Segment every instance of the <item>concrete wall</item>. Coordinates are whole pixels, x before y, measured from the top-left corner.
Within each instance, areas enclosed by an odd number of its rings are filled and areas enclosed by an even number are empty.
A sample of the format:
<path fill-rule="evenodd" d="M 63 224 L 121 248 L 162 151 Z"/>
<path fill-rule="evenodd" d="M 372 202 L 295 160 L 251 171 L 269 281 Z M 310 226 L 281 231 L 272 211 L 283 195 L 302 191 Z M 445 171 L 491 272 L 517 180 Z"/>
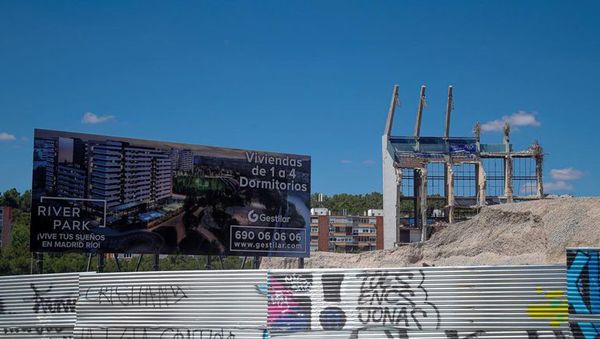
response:
<path fill-rule="evenodd" d="M 393 148 L 386 135 L 382 136 L 383 187 L 384 233 L 383 245 L 384 249 L 393 249 L 395 246 L 397 229 L 397 204 L 398 192 L 396 176 L 394 165 L 394 153 Z"/>

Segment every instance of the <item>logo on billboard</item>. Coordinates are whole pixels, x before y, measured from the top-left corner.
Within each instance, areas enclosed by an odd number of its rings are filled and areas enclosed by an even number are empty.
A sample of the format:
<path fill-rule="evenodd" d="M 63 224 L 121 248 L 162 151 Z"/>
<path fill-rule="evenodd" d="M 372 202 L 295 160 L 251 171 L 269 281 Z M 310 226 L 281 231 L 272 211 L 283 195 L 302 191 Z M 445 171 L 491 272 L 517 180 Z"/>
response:
<path fill-rule="evenodd" d="M 253 223 L 259 220 L 259 216 L 254 210 L 250 210 L 248 214 L 248 220 Z"/>
<path fill-rule="evenodd" d="M 248 213 L 248 220 L 252 223 L 259 221 L 267 223 L 287 223 L 289 222 L 291 218 L 286 216 L 278 215 L 270 215 L 262 214 L 264 213 L 259 214 L 254 210 L 250 210 Z"/>

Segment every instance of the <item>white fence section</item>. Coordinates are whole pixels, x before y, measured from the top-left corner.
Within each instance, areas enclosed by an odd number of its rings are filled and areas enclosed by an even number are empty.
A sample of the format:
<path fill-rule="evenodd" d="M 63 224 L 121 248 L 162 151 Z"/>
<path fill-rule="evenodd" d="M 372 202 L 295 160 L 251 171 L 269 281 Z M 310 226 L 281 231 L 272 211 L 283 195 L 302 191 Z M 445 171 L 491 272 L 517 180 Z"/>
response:
<path fill-rule="evenodd" d="M 0 276 L 0 338 L 72 338 L 76 317 L 76 304 L 78 296 L 78 273 L 70 273 L 66 274 L 29 275 L 17 276 Z"/>
<path fill-rule="evenodd" d="M 263 338 L 263 333 L 266 329 L 267 300 L 266 291 L 267 271 L 225 271 L 148 272 L 130 273 L 81 274 L 81 278 L 75 330 L 76 337 L 81 338 L 217 338 L 223 339 L 242 338 Z"/>

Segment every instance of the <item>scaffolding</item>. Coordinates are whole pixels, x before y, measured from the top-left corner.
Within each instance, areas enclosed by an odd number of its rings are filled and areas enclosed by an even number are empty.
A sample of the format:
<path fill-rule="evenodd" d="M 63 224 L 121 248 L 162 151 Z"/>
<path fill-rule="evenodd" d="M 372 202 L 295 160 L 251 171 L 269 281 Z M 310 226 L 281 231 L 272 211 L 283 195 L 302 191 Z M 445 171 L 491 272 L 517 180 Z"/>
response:
<path fill-rule="evenodd" d="M 426 86 L 421 87 L 414 131 L 413 136 L 392 136 L 391 132 L 396 107 L 398 103 L 398 85 L 393 88 L 392 97 L 382 140 L 384 195 L 384 248 L 392 248 L 403 243 L 427 240 L 434 230 L 447 224 L 467 219 L 478 213 L 481 207 L 488 205 L 538 199 L 544 198 L 542 178 L 543 149 L 536 141 L 526 150 L 514 151 L 510 142 L 510 126 L 506 122 L 503 128 L 503 142 L 499 144 L 484 144 L 480 142 L 481 127 L 479 123 L 475 124 L 472 137 L 450 137 L 450 119 L 453 108 L 453 88 L 449 85 L 445 119 L 444 135 L 440 137 L 420 136 L 421 122 L 426 96 Z"/>

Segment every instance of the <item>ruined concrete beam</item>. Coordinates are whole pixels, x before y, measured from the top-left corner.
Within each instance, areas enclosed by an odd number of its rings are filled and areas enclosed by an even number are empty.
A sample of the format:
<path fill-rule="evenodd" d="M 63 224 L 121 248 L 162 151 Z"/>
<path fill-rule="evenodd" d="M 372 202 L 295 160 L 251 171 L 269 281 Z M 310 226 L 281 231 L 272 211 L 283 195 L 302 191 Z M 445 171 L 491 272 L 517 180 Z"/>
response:
<path fill-rule="evenodd" d="M 398 100 L 399 86 L 394 84 L 392 96 L 389 109 L 384 130 L 384 135 L 389 137 L 391 135 L 391 131 L 392 129 L 395 110 L 396 105 L 397 107 Z"/>
<path fill-rule="evenodd" d="M 420 90 L 420 94 L 418 107 L 415 126 L 414 135 L 415 138 L 418 138 L 420 135 L 421 122 L 422 118 L 422 114 L 425 103 L 425 98 L 426 98 L 425 94 L 426 86 L 422 85 Z"/>

